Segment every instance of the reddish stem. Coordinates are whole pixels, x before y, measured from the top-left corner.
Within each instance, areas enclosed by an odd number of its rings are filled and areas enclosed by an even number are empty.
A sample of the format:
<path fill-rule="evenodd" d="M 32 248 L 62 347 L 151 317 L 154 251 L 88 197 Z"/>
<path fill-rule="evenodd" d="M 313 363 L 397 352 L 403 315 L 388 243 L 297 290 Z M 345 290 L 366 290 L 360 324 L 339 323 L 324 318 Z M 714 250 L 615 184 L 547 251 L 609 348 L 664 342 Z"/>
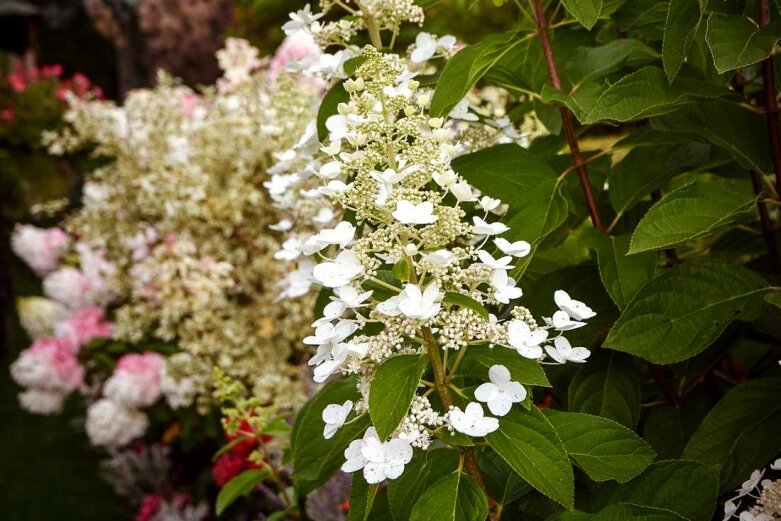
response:
<path fill-rule="evenodd" d="M 776 96 L 775 83 L 772 55 L 762 61 L 764 102 L 771 150 L 771 154 L 776 182 L 776 189 L 781 194 L 781 139 L 779 129 L 779 109 Z M 768 0 L 759 0 L 759 25 L 760 29 L 765 28 L 770 22 L 770 13 Z"/>
<path fill-rule="evenodd" d="M 766 203 L 760 200 L 757 204 L 763 235 L 766 242 L 772 269 L 776 273 L 781 273 L 781 262 L 779 255 L 778 245 L 768 211 Z M 762 186 L 759 174 L 753 171 L 751 173 L 754 194 L 759 195 L 762 190 Z"/>
<path fill-rule="evenodd" d="M 670 387 L 666 377 L 661 367 L 654 364 L 649 364 L 652 375 L 657 382 L 667 400 L 671 405 L 675 405 L 679 404 L 681 400 L 679 395 Z"/>
<path fill-rule="evenodd" d="M 589 181 L 586 163 L 581 153 L 571 113 L 565 106 L 559 109 L 564 131 L 571 153 L 574 165 L 578 175 L 592 223 L 596 228 L 604 230 L 592 189 Z M 560 91 L 562 87 L 548 33 L 548 23 L 540 0 L 533 0 L 537 30 L 539 34 L 541 44 L 553 88 Z"/>

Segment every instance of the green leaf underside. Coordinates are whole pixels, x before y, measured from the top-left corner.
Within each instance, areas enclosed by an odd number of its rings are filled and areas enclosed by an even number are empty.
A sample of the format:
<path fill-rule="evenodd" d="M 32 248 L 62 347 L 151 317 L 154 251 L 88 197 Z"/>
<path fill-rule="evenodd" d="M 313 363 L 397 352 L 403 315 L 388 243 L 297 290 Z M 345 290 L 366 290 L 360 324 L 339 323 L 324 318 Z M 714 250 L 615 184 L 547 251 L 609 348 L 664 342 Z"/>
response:
<path fill-rule="evenodd" d="M 612 420 L 587 414 L 546 410 L 544 413 L 562 440 L 571 458 L 595 481 L 615 480 L 619 482 L 626 482 L 638 475 L 649 465 L 656 454 L 647 443 L 629 429 Z"/>
<path fill-rule="evenodd" d="M 676 266 L 646 284 L 631 301 L 604 341 L 605 347 L 627 352 L 655 363 L 673 363 L 692 357 L 710 345 L 735 318 L 751 319 L 761 308 L 763 295 L 767 289 L 767 283 L 760 277 L 746 268 L 723 261 L 706 261 Z"/>
<path fill-rule="evenodd" d="M 670 0 L 665 27 L 663 45 L 663 63 L 665 72 L 670 82 L 674 80 L 678 73 L 701 22 L 704 7 L 703 0 L 696 2 L 689 0 Z"/>
<path fill-rule="evenodd" d="M 379 366 L 373 378 L 369 398 L 369 414 L 380 438 L 385 439 L 394 431 L 407 413 L 428 362 L 428 357 L 424 355 L 399 355 L 388 359 Z"/>
<path fill-rule="evenodd" d="M 777 378 L 759 378 L 739 385 L 728 392 L 716 405 L 704 419 L 685 447 L 683 457 L 719 467 L 720 490 L 724 492 L 730 490 L 744 480 L 755 469 L 764 466 L 781 448 L 781 438 L 777 435 L 781 428 L 781 380 Z"/>
<path fill-rule="evenodd" d="M 706 39 L 712 54 L 716 68 L 721 73 L 757 63 L 770 56 L 775 45 L 781 37 L 781 20 L 777 19 L 761 30 L 754 22 L 745 16 L 737 15 L 727 15 L 719 13 L 712 13 L 707 22 Z"/>
<path fill-rule="evenodd" d="M 562 3 L 567 11 L 583 26 L 590 30 L 594 26 L 600 15 L 603 4 L 603 0 L 562 0 Z"/>
<path fill-rule="evenodd" d="M 534 408 L 527 412 L 515 409 L 501 419 L 498 430 L 484 437 L 490 446 L 527 482 L 540 492 L 569 509 L 573 508 L 574 498 L 574 474 L 565 447 L 550 423 L 540 411 Z"/>
<path fill-rule="evenodd" d="M 652 207 L 638 224 L 632 237 L 629 254 L 672 247 L 708 234 L 727 224 L 734 222 L 736 218 L 752 209 L 756 200 L 748 181 L 738 180 L 719 179 L 710 181 L 695 180 L 664 195 L 660 201 Z"/>

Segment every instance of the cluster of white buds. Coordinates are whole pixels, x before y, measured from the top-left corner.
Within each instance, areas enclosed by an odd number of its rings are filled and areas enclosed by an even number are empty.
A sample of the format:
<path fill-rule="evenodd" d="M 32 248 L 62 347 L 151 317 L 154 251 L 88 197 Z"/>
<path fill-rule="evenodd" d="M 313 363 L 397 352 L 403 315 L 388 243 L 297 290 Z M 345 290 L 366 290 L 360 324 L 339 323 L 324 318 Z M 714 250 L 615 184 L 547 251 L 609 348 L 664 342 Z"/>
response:
<path fill-rule="evenodd" d="M 751 475 L 735 492 L 735 496 L 725 502 L 723 521 L 727 521 L 734 518 L 744 521 L 772 521 L 781 517 L 781 479 L 764 479 L 767 469 L 756 469 Z M 770 471 L 781 471 L 781 459 L 777 459 L 769 467 Z"/>

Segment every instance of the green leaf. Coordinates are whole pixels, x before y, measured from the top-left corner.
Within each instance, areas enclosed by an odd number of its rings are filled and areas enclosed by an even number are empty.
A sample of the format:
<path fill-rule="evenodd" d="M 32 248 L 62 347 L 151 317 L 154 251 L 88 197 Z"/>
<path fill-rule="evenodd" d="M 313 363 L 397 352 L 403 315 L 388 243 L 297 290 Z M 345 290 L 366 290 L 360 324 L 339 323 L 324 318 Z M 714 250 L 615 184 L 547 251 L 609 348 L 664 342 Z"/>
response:
<path fill-rule="evenodd" d="M 475 83 L 479 80 L 507 53 L 523 42 L 516 32 L 507 32 L 488 36 L 477 43 L 465 47 L 457 53 L 448 61 L 443 70 L 431 101 L 430 110 L 432 117 L 446 116 L 453 108 L 459 102 L 463 99 Z"/>
<path fill-rule="evenodd" d="M 705 464 L 719 466 L 720 491 L 726 492 L 747 478 L 752 470 L 764 466 L 781 448 L 781 437 L 777 436 L 781 428 L 781 380 L 777 378 L 758 378 L 739 385 L 731 390 L 722 398 L 705 418 L 687 444 L 683 454 L 684 458 L 699 461 Z"/>
<path fill-rule="evenodd" d="M 583 26 L 590 30 L 594 26 L 600 15 L 603 4 L 603 0 L 562 0 L 562 3 L 567 11 Z"/>
<path fill-rule="evenodd" d="M 378 488 L 378 484 L 368 484 L 363 476 L 363 472 L 355 472 L 352 476 L 349 501 L 348 521 L 365 521 L 368 519 L 376 494 Z"/>
<path fill-rule="evenodd" d="M 323 98 L 318 110 L 317 121 L 317 126 L 318 140 L 325 141 L 328 136 L 328 130 L 326 126 L 327 119 L 331 116 L 337 114 L 337 108 L 339 104 L 348 102 L 350 98 L 348 93 L 344 88 L 343 83 L 339 82 L 329 89 Z"/>
<path fill-rule="evenodd" d="M 685 133 L 710 142 L 728 151 L 745 168 L 769 173 L 772 169 L 770 147 L 763 115 L 751 112 L 735 104 L 721 101 L 712 102 L 682 107 L 673 113 L 652 119 L 651 124 L 653 128 L 663 132 L 672 132 Z"/>
<path fill-rule="evenodd" d="M 720 73 L 748 66 L 759 62 L 770 56 L 776 43 L 781 37 L 781 19 L 776 19 L 767 26 L 761 29 L 749 18 L 739 15 L 728 15 L 720 13 L 712 13 L 707 21 L 706 40 L 710 48 L 716 68 Z"/>
<path fill-rule="evenodd" d="M 661 188 L 673 177 L 690 170 L 708 160 L 710 153 L 710 145 L 695 142 L 661 143 L 647 143 L 632 148 L 625 158 L 614 166 L 608 179 L 609 187 L 608 194 L 612 205 L 619 214 L 623 214 L 642 199 L 647 198 L 652 191 Z M 680 139 L 682 136 L 672 136 Z"/>
<path fill-rule="evenodd" d="M 636 506 L 660 509 L 680 516 L 691 521 L 710 521 L 714 511 L 718 494 L 716 477 L 710 467 L 694 461 L 674 460 L 654 462 L 639 476 L 624 484 L 609 484 L 595 494 L 597 502 L 603 506 L 614 503 L 628 503 Z"/>
<path fill-rule="evenodd" d="M 690 399 L 680 404 L 653 408 L 644 418 L 643 427 L 643 436 L 657 452 L 660 458 L 665 459 L 681 457 L 685 446 L 710 408 L 705 399 Z"/>
<path fill-rule="evenodd" d="M 647 284 L 636 294 L 610 332 L 604 343 L 605 347 L 623 351 L 656 363 L 664 364 L 681 361 L 696 355 L 712 343 L 731 322 L 738 317 L 749 319 L 757 314 L 761 308 L 763 296 L 767 289 L 767 283 L 760 277 L 748 269 L 724 261 L 707 261 L 680 265 L 672 268 Z"/>
<path fill-rule="evenodd" d="M 403 257 L 394 265 L 392 271 L 395 278 L 400 281 L 405 282 L 409 280 L 410 276 L 410 269 L 409 262 L 407 257 Z"/>
<path fill-rule="evenodd" d="M 510 371 L 513 380 L 523 384 L 547 387 L 551 386 L 540 363 L 520 355 L 515 350 L 502 347 L 474 346 L 469 346 L 464 356 L 459 374 L 467 373 L 485 378 L 488 369 L 495 364 L 504 365 Z"/>
<path fill-rule="evenodd" d="M 641 397 L 640 378 L 634 360 L 630 357 L 620 353 L 603 350 L 598 350 L 592 355 L 587 364 L 580 368 L 573 378 L 569 386 L 569 397 L 568 402 L 570 411 L 593 414 L 613 420 L 633 430 L 639 418 Z"/>
<path fill-rule="evenodd" d="M 544 413 L 562 440 L 567 451 L 576 464 L 581 468 L 595 481 L 615 480 L 622 483 L 630 480 L 642 472 L 655 457 L 655 453 L 650 446 L 633 432 L 620 424 L 608 419 L 588 414 L 545 410 Z"/>
<path fill-rule="evenodd" d="M 493 450 L 488 449 L 479 452 L 477 456 L 478 460 L 478 464 L 489 495 L 496 503 L 504 505 L 508 504 L 531 492 L 532 487 L 525 481 Z"/>
<path fill-rule="evenodd" d="M 575 85 L 599 80 L 625 67 L 628 61 L 636 61 L 633 57 L 645 57 L 641 61 L 650 62 L 657 58 L 656 51 L 636 39 L 618 39 L 597 47 L 581 47 L 577 48 L 565 66 L 565 70 L 568 72 L 570 81 Z"/>
<path fill-rule="evenodd" d="M 444 476 L 453 472 L 458 468 L 459 460 L 459 455 L 456 450 L 446 450 L 420 451 L 415 451 L 413 458 L 399 478 L 387 482 L 388 497 L 390 501 L 390 506 L 394 519 L 401 521 L 408 520 L 415 504 L 423 493 L 432 484 Z"/>
<path fill-rule="evenodd" d="M 369 414 L 380 438 L 384 440 L 395 430 L 408 411 L 413 397 L 428 363 L 428 357 L 424 355 L 401 355 L 390 358 L 382 363 L 376 371 L 372 381 L 369 398 Z"/>
<path fill-rule="evenodd" d="M 499 430 L 489 434 L 485 438 L 489 446 L 497 452 L 521 477 L 541 493 L 570 509 L 574 506 L 574 476 L 565 447 L 550 423 L 540 411 L 533 407 L 529 412 L 514 409 L 499 420 Z"/>
<path fill-rule="evenodd" d="M 649 252 L 628 256 L 630 235 L 608 236 L 596 229 L 587 229 L 581 236 L 581 241 L 589 247 L 595 250 L 597 254 L 600 276 L 605 287 L 613 300 L 620 309 L 624 309 L 628 303 L 641 287 L 655 276 L 657 257 L 655 253 Z"/>
<path fill-rule="evenodd" d="M 249 494 L 260 481 L 270 476 L 270 470 L 266 468 L 264 469 L 249 469 L 242 472 L 230 480 L 220 491 L 216 500 L 215 511 L 218 516 L 222 514 L 233 502 L 241 496 L 245 496 Z"/>
<path fill-rule="evenodd" d="M 511 229 L 506 238 L 516 240 L 523 239 L 535 245 L 566 220 L 567 204 L 560 190 L 560 183 L 555 173 L 549 165 L 522 147 L 512 144 L 502 144 L 458 157 L 451 164 L 454 170 L 485 194 L 502 200 L 508 204 L 513 216 L 506 223 Z"/>
<path fill-rule="evenodd" d="M 581 123 L 591 124 L 606 121 L 624 122 L 637 120 L 668 113 L 683 105 L 703 99 L 713 99 L 730 94 L 728 90 L 694 79 L 679 77 L 671 85 L 667 80 L 664 71 L 657 67 L 649 66 L 625 76 L 607 88 L 598 98 Z"/>
<path fill-rule="evenodd" d="M 488 513 L 488 504 L 485 496 L 478 485 L 468 476 L 457 470 L 436 481 L 423 494 L 414 506 L 409 521 L 484 521 Z"/>
<path fill-rule="evenodd" d="M 488 312 L 483 305 L 469 296 L 453 292 L 446 292 L 443 300 L 448 303 L 456 306 L 474 311 L 479 315 L 486 320 L 488 320 L 489 316 Z"/>
<path fill-rule="evenodd" d="M 711 233 L 721 227 L 734 222 L 736 218 L 753 208 L 756 200 L 748 180 L 717 179 L 717 180 L 696 180 L 664 195 L 661 200 L 652 207 L 638 224 L 632 237 L 629 252 L 631 254 L 647 251 L 668 248 Z"/>
<path fill-rule="evenodd" d="M 327 440 L 323 438 L 322 410 L 331 403 L 342 403 L 347 400 L 357 401 L 360 397 L 356 387 L 355 376 L 338 380 L 326 385 L 302 407 L 296 419 L 291 436 L 291 449 L 294 468 L 293 477 L 299 487 L 304 491 L 312 490 L 324 482 L 339 468 L 343 461 L 343 452 L 350 442 L 360 436 L 370 424 L 368 415 L 363 415 L 344 425 L 333 438 Z"/>
<path fill-rule="evenodd" d="M 669 511 L 658 509 L 622 503 L 610 505 L 599 511 L 594 513 L 581 512 L 575 511 L 566 511 L 546 520 L 549 521 L 682 521 L 682 517 Z"/>
<path fill-rule="evenodd" d="M 673 81 L 677 75 L 698 30 L 707 0 L 670 0 L 666 20 L 663 43 L 663 63 L 665 72 L 669 81 Z"/>

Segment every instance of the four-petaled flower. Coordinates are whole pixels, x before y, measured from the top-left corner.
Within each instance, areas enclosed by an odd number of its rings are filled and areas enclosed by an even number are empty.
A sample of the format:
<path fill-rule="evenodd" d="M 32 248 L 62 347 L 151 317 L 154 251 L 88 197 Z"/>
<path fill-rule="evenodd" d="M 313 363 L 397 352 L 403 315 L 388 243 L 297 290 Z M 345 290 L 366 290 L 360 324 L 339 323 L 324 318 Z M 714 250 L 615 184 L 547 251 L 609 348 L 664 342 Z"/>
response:
<path fill-rule="evenodd" d="M 497 416 L 504 416 L 510 411 L 512 404 L 521 402 L 525 399 L 527 392 L 525 388 L 519 383 L 511 380 L 511 375 L 509 371 L 505 366 L 499 365 L 493 365 L 488 372 L 490 382 L 483 383 L 476 389 L 474 395 L 477 400 L 486 403 L 491 413 Z"/>
<path fill-rule="evenodd" d="M 480 217 L 474 215 L 473 220 L 474 225 L 473 227 L 474 233 L 478 235 L 497 235 L 505 232 L 510 229 L 508 226 L 500 222 L 489 223 Z"/>
<path fill-rule="evenodd" d="M 586 320 L 595 316 L 596 314 L 592 309 L 582 302 L 571 298 L 568 293 L 563 290 L 557 290 L 554 294 L 554 300 L 559 309 L 567 313 L 571 317 L 578 321 Z"/>
<path fill-rule="evenodd" d="M 495 418 L 485 416 L 481 405 L 476 402 L 470 402 L 463 412 L 459 407 L 454 407 L 449 414 L 451 426 L 457 431 L 471 436 L 482 437 L 497 430 L 499 426 L 499 421 Z"/>
<path fill-rule="evenodd" d="M 532 330 L 526 322 L 517 319 L 511 321 L 508 325 L 507 341 L 510 346 L 517 350 L 519 354 L 527 358 L 534 359 L 538 359 L 544 354 L 540 344 L 546 340 L 548 336 L 548 332 L 543 329 L 539 329 Z"/>
<path fill-rule="evenodd" d="M 509 241 L 503 238 L 496 238 L 494 242 L 498 249 L 502 251 L 505 255 L 510 255 L 514 257 L 526 257 L 531 251 L 531 245 L 525 241 L 518 241 L 510 243 Z"/>
<path fill-rule="evenodd" d="M 353 472 L 363 469 L 364 477 L 369 484 L 376 484 L 388 479 L 395 479 L 401 475 L 406 464 L 411 460 L 413 453 L 412 447 L 408 441 L 398 438 L 394 438 L 384 442 L 380 440 L 374 427 L 369 427 L 361 440 L 355 440 L 345 449 L 344 454 L 346 461 L 341 467 L 344 472 Z"/>
<path fill-rule="evenodd" d="M 549 356 L 560 363 L 565 363 L 568 361 L 576 363 L 584 363 L 590 355 L 590 351 L 584 347 L 572 347 L 569 341 L 565 337 L 559 336 L 554 339 L 554 346 L 546 345 L 545 349 Z"/>
<path fill-rule="evenodd" d="M 437 221 L 438 217 L 433 214 L 434 207 L 432 202 L 426 201 L 416 204 L 410 202 L 405 200 L 399 200 L 396 205 L 396 209 L 392 214 L 396 220 L 404 224 L 431 224 Z"/>
<path fill-rule="evenodd" d="M 318 264 L 314 267 L 312 274 L 313 278 L 324 286 L 330 288 L 336 288 L 346 285 L 363 271 L 363 266 L 358 262 L 357 257 L 351 250 L 343 250 L 336 258 L 335 260 Z"/>
<path fill-rule="evenodd" d="M 496 290 L 493 296 L 499 303 L 508 304 L 510 300 L 519 298 L 524 294 L 521 288 L 516 287 L 516 281 L 508 276 L 507 271 L 503 269 L 497 269 L 493 272 L 491 284 Z"/>

